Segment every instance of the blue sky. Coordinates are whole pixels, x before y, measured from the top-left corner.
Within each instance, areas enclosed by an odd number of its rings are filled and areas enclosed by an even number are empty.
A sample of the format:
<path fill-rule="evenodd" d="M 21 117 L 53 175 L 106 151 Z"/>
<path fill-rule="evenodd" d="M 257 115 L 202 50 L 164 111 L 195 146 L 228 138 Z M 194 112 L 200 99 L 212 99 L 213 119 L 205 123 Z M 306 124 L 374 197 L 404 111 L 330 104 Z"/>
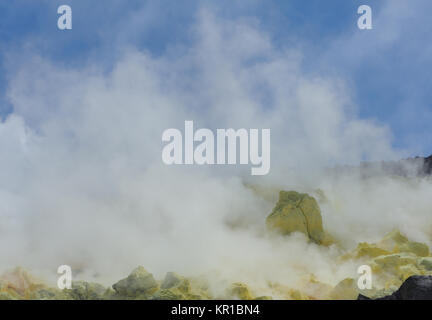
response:
<path fill-rule="evenodd" d="M 0 2 L 0 115 L 4 117 L 14 111 L 5 94 L 11 76 L 30 55 L 38 55 L 56 64 L 72 68 L 79 67 L 91 61 L 110 71 L 124 47 L 132 47 L 147 51 L 156 56 L 169 52 L 176 54 L 177 47 L 187 48 L 193 37 L 192 29 L 198 10 L 203 7 L 210 8 L 220 16 L 232 19 L 255 19 L 261 30 L 269 34 L 274 45 L 282 47 L 298 46 L 302 48 L 304 73 L 330 74 L 342 78 L 349 83 L 360 116 L 376 119 L 378 123 L 389 125 L 394 135 L 393 146 L 408 150 L 413 154 L 432 154 L 432 132 L 429 127 L 432 122 L 432 43 L 430 34 L 432 23 L 428 15 L 432 10 L 432 3 L 424 0 L 404 1 L 377 0 L 351 1 L 344 0 L 238 1 L 155 1 L 121 0 L 97 1 L 73 0 L 67 1 L 41 0 L 35 1 L 16 0 Z M 366 31 L 357 30 L 357 9 L 360 4 L 368 4 L 373 8 L 374 30 Z M 73 31 L 61 31 L 57 29 L 57 6 L 68 3 L 73 9 Z"/>

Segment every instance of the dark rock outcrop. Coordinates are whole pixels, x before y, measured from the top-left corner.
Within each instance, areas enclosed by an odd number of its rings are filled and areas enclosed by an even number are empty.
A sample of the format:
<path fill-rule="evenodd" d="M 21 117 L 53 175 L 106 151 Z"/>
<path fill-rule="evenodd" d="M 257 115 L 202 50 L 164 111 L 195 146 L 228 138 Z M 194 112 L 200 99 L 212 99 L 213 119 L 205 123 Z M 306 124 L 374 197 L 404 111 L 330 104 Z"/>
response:
<path fill-rule="evenodd" d="M 424 159 L 424 161 L 423 170 L 426 175 L 432 175 L 432 155 Z"/>
<path fill-rule="evenodd" d="M 404 177 L 423 177 L 432 175 L 432 155 L 428 157 L 418 157 L 408 158 L 397 161 L 366 162 L 362 162 L 359 166 L 339 166 L 334 168 L 333 172 L 337 174 L 343 173 L 358 172 L 363 177 L 367 178 L 382 175 L 392 175 Z"/>
<path fill-rule="evenodd" d="M 374 300 L 432 300 L 432 276 L 411 276 L 402 284 L 400 288 L 391 295 L 376 299 Z M 363 295 L 359 295 L 357 300 L 371 300 L 371 299 Z"/>

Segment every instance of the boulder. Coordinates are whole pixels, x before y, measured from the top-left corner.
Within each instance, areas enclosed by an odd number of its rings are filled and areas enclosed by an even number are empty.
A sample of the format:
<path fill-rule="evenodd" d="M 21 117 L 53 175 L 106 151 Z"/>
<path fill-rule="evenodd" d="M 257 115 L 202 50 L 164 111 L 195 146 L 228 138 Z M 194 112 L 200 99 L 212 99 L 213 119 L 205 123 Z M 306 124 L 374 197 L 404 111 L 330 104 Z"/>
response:
<path fill-rule="evenodd" d="M 161 289 L 168 289 L 176 286 L 180 284 L 184 279 L 184 278 L 173 272 L 168 272 L 165 277 L 161 285 Z"/>
<path fill-rule="evenodd" d="M 316 200 L 307 194 L 295 192 L 296 191 L 280 191 L 279 200 L 272 212 L 266 219 L 266 224 L 268 229 L 279 233 L 285 235 L 295 232 L 302 232 L 312 241 L 319 244 L 326 244 L 329 240 L 324 231 L 320 209 Z"/>
<path fill-rule="evenodd" d="M 128 277 L 119 281 L 112 286 L 118 295 L 128 298 L 144 298 L 154 293 L 158 290 L 158 284 L 151 273 L 147 272 L 146 268 L 140 266 L 135 269 L 132 272 Z"/>
<path fill-rule="evenodd" d="M 64 292 L 68 295 L 75 300 L 99 300 L 103 299 L 106 289 L 105 287 L 97 283 L 91 283 L 83 281 L 73 281 L 71 289 L 65 289 Z"/>

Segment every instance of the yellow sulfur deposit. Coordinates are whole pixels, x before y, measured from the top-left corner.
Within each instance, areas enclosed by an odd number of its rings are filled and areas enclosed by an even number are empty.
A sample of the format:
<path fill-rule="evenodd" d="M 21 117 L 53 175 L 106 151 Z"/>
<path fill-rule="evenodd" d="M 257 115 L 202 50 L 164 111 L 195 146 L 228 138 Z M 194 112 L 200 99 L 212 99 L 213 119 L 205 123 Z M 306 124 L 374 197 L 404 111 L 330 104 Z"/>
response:
<path fill-rule="evenodd" d="M 354 255 L 356 258 L 367 257 L 373 258 L 378 256 L 390 254 L 390 252 L 382 248 L 381 248 L 375 244 L 371 244 L 363 242 L 364 243 L 359 243 L 356 249 L 355 250 Z"/>
<path fill-rule="evenodd" d="M 266 223 L 268 229 L 286 235 L 295 232 L 302 232 L 311 240 L 319 244 L 330 244 L 329 236 L 324 233 L 320 208 L 319 207 L 315 199 L 307 194 L 300 193 L 293 191 L 280 191 L 279 200 L 272 212 L 267 218 Z"/>
<path fill-rule="evenodd" d="M 253 297 L 247 285 L 239 282 L 237 282 L 232 284 L 230 288 L 228 290 L 228 296 L 232 299 L 247 300 L 251 300 L 254 298 Z"/>
<path fill-rule="evenodd" d="M 380 247 L 391 252 L 410 252 L 419 256 L 425 257 L 429 255 L 429 249 L 427 245 L 422 243 L 410 241 L 402 234 L 401 234 L 399 230 L 394 230 L 388 234 L 382 239 L 378 245 Z"/>
<path fill-rule="evenodd" d="M 335 300 L 353 300 L 357 298 L 359 293 L 355 280 L 351 278 L 347 278 L 338 283 L 330 293 L 329 298 Z"/>
<path fill-rule="evenodd" d="M 196 288 L 192 288 L 191 281 L 173 272 L 168 272 L 160 287 L 160 290 L 153 295 L 152 299 L 159 300 L 189 300 L 191 299 L 196 300 L 207 299 L 204 291 Z"/>
<path fill-rule="evenodd" d="M 143 297 L 148 297 L 157 291 L 159 286 L 152 274 L 148 272 L 143 266 L 139 266 L 126 278 L 121 280 L 112 286 L 113 288 L 119 296 L 130 297 L 137 297 L 141 296 Z"/>

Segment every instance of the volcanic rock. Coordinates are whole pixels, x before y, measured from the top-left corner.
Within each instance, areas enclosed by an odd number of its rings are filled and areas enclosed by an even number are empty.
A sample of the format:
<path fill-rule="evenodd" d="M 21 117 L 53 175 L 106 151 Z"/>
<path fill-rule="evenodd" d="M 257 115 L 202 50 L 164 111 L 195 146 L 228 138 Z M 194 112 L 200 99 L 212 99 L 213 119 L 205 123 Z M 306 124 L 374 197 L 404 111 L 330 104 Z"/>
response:
<path fill-rule="evenodd" d="M 329 240 L 324 231 L 323 226 L 321 212 L 317 202 L 314 198 L 306 194 L 293 191 L 280 191 L 279 200 L 272 212 L 267 218 L 266 223 L 268 229 L 286 235 L 296 232 L 302 232 L 312 241 L 319 244 L 327 244 L 328 240 Z"/>
<path fill-rule="evenodd" d="M 97 283 L 91 283 L 83 281 L 73 281 L 71 289 L 66 289 L 64 290 L 72 299 L 77 300 L 101 300 L 106 292 L 106 288 L 101 285 Z"/>
<path fill-rule="evenodd" d="M 135 269 L 132 272 L 128 277 L 119 281 L 113 285 L 113 289 L 115 290 L 118 295 L 131 298 L 136 298 L 140 296 L 147 296 L 152 294 L 158 290 L 158 284 L 151 273 L 147 272 L 145 268 L 140 266 Z"/>
<path fill-rule="evenodd" d="M 201 295 L 192 293 L 191 284 L 189 280 L 173 272 L 168 272 L 163 281 L 160 290 L 155 293 L 152 297 L 152 299 L 157 300 L 188 300 L 192 299 L 196 300 L 200 300 L 202 299 Z"/>
<path fill-rule="evenodd" d="M 432 300 L 432 276 L 422 276 L 416 275 L 410 277 L 401 285 L 399 289 L 392 294 L 391 295 L 376 299 L 377 300 Z M 359 295 L 357 300 L 369 300 L 371 299 L 363 295 Z"/>
<path fill-rule="evenodd" d="M 357 296 L 358 298 L 359 292 L 355 280 L 351 278 L 346 278 L 338 283 L 330 293 L 330 298 L 334 300 L 355 300 Z"/>
<path fill-rule="evenodd" d="M 228 295 L 230 298 L 242 300 L 251 300 L 254 298 L 253 297 L 248 286 L 242 283 L 238 282 L 232 284 L 228 290 Z"/>
<path fill-rule="evenodd" d="M 407 237 L 401 234 L 399 230 L 394 230 L 387 234 L 377 245 L 382 248 L 391 252 L 410 252 L 418 256 L 425 257 L 429 255 L 429 248 L 426 244 L 418 242 L 409 241 Z"/>

